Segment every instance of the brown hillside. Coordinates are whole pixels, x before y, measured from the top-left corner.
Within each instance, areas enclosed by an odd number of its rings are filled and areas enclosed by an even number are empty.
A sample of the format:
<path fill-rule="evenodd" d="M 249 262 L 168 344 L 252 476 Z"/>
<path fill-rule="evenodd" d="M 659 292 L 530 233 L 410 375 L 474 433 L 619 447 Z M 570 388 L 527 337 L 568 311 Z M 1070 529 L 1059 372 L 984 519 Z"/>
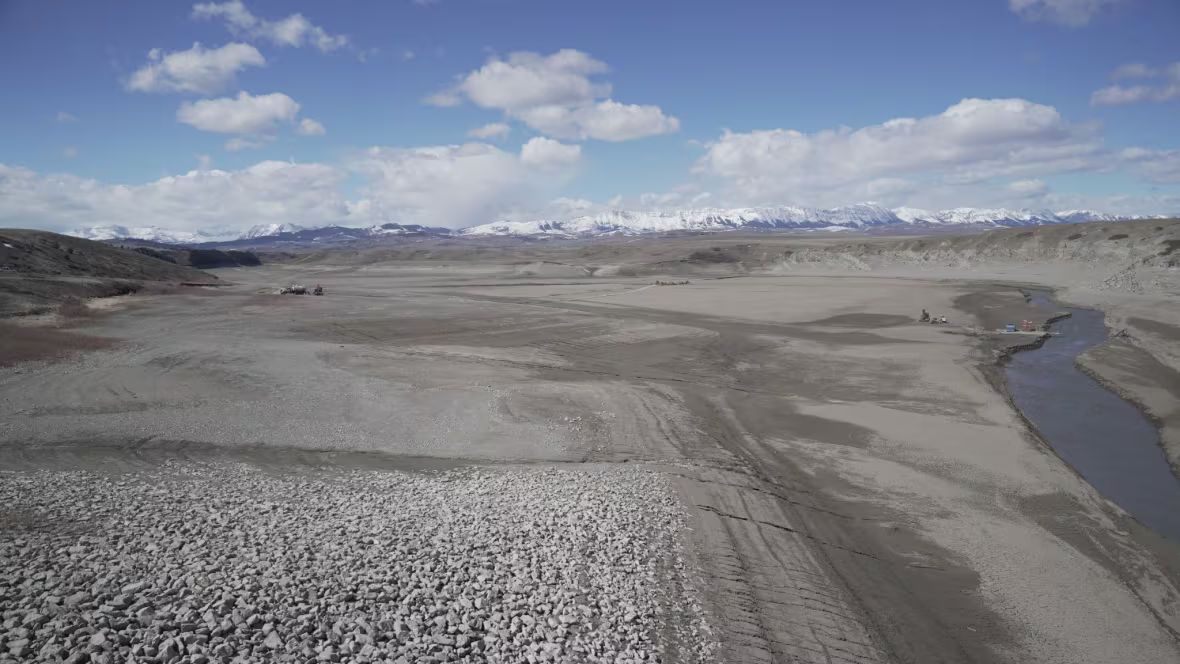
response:
<path fill-rule="evenodd" d="M 0 317 L 41 310 L 69 298 L 98 297 L 136 291 L 146 283 L 173 283 L 185 281 L 209 282 L 217 278 L 193 268 L 175 264 L 136 252 L 89 240 L 37 230 L 0 229 Z"/>

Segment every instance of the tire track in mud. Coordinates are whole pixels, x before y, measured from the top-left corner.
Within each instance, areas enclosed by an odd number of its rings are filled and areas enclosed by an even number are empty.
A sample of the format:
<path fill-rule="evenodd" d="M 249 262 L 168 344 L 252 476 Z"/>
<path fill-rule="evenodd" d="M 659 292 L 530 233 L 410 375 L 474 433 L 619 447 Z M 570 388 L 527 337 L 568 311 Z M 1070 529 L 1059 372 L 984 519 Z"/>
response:
<path fill-rule="evenodd" d="M 695 511 L 700 555 L 718 598 L 713 612 L 723 634 L 724 662 L 802 662 L 863 664 L 891 660 L 874 642 L 861 609 L 826 567 L 821 549 L 830 547 L 880 564 L 876 555 L 841 543 L 827 541 L 798 526 L 794 515 L 785 520 L 756 516 L 751 500 L 762 509 L 791 515 L 790 508 L 819 511 L 822 517 L 850 521 L 861 519 L 817 504 L 813 490 L 800 485 L 766 482 L 764 473 L 741 468 L 760 464 L 748 449 L 724 444 L 699 421 L 710 417 L 700 409 L 700 394 L 757 393 L 782 398 L 788 394 L 737 385 L 731 380 L 716 381 L 716 376 L 727 376 L 745 352 L 764 344 L 752 343 L 741 322 L 738 329 L 708 325 L 709 339 L 685 349 L 683 336 L 647 343 L 648 356 L 635 349 L 622 353 L 620 344 L 601 345 L 586 338 L 541 340 L 532 343 L 561 355 L 566 366 L 535 367 L 547 380 L 620 380 L 633 386 L 660 385 L 678 395 L 672 406 L 691 415 L 688 426 L 668 420 L 669 414 L 655 411 L 647 398 L 636 399 L 621 432 L 626 440 L 644 440 L 647 449 L 669 446 L 686 459 L 705 463 L 688 471 L 671 471 L 690 487 L 685 502 Z M 591 453 L 585 458 L 605 462 L 627 460 L 643 453 L 620 440 L 600 454 Z M 643 314 L 636 320 L 704 329 L 694 317 L 652 320 Z M 783 327 L 755 324 L 757 333 L 783 335 Z M 636 322 L 625 311 L 613 310 L 612 318 L 623 324 Z M 740 473 L 746 484 L 716 477 L 720 473 Z M 656 366 L 648 363 L 651 357 L 674 356 L 674 361 Z M 655 352 L 652 343 L 669 344 L 680 352 Z M 813 496 L 811 503 L 786 497 L 791 494 Z M 737 462 L 719 460 L 716 453 L 723 450 Z M 691 376 L 681 373 L 687 366 L 696 366 Z M 520 305 L 528 301 L 516 299 L 509 304 Z"/>
<path fill-rule="evenodd" d="M 747 395 L 769 397 L 780 404 L 794 397 L 788 381 L 743 385 L 732 374 L 739 361 L 766 345 L 759 338 L 800 339 L 837 344 L 907 343 L 861 331 L 824 331 L 807 324 L 775 324 L 646 309 L 460 293 L 457 297 L 546 311 L 561 311 L 587 323 L 604 317 L 619 325 L 666 324 L 708 332 L 708 340 L 686 344 L 684 336 L 658 340 L 627 350 L 628 344 L 599 344 L 586 337 L 537 339 L 529 342 L 560 354 L 566 366 L 538 368 L 543 379 L 558 381 L 609 380 L 636 386 L 661 385 L 678 395 L 679 409 L 689 417 L 689 428 L 661 426 L 663 419 L 641 398 L 643 413 L 631 413 L 633 439 L 670 442 L 686 459 L 705 463 L 698 472 L 741 472 L 754 486 L 723 482 L 694 490 L 704 498 L 688 500 L 705 535 L 699 546 L 722 554 L 706 559 L 723 566 L 711 571 L 721 599 L 715 613 L 723 632 L 735 642 L 723 661 L 847 662 L 943 661 L 950 652 L 958 662 L 994 662 L 994 652 L 980 643 L 965 648 L 939 619 L 938 593 L 911 592 L 906 586 L 917 573 L 934 574 L 940 569 L 919 569 L 874 538 L 883 518 L 854 505 L 832 500 L 826 488 L 792 467 L 782 453 L 746 429 L 741 417 L 761 417 L 757 411 L 738 414 L 717 403 Z M 733 509 L 734 498 L 742 506 L 746 495 L 770 502 L 786 519 L 753 518 L 744 507 Z M 616 446 L 587 458 L 609 462 L 644 457 L 629 445 L 625 450 Z M 717 451 L 728 453 L 734 462 L 720 462 Z M 740 582 L 733 574 L 734 562 L 741 562 Z M 790 495 L 807 496 L 809 501 L 783 498 Z"/>
<path fill-rule="evenodd" d="M 729 652 L 728 661 L 865 662 L 888 661 L 944 661 L 950 652 L 956 661 L 993 662 L 996 654 L 980 642 L 966 646 L 940 622 L 938 596 L 950 591 L 927 579 L 930 592 L 913 592 L 905 586 L 918 574 L 936 574 L 946 568 L 913 566 L 889 547 L 880 546 L 872 529 L 879 529 L 882 517 L 851 506 L 839 507 L 775 449 L 748 432 L 736 415 L 719 413 L 715 401 L 750 393 L 789 400 L 793 395 L 778 385 L 746 386 L 727 380 L 719 382 L 751 348 L 759 347 L 756 335 L 793 339 L 798 331 L 812 340 L 864 343 L 893 342 L 885 337 L 859 332 L 828 333 L 792 325 L 777 325 L 617 307 L 607 308 L 491 297 L 510 304 L 539 306 L 607 316 L 621 322 L 664 323 L 707 330 L 715 334 L 703 347 L 694 347 L 673 366 L 650 367 L 643 356 L 607 354 L 587 343 L 563 343 L 561 354 L 569 365 L 546 372 L 549 379 L 566 380 L 579 373 L 629 382 L 661 384 L 675 391 L 700 430 L 695 437 L 710 440 L 712 448 L 726 450 L 747 470 L 757 487 L 711 487 L 710 492 L 733 491 L 772 500 L 791 526 L 722 509 L 706 500 L 692 501 L 702 530 L 713 532 L 702 547 L 733 551 L 746 567 L 744 588 L 734 589 L 732 576 L 716 570 L 714 576 L 728 592 L 720 597 L 742 596 L 739 606 L 722 602 L 717 612 L 723 631 L 745 645 Z M 781 620 L 802 628 L 779 636 L 762 637 L 755 648 L 748 642 Z M 671 441 L 690 460 L 703 447 L 660 431 L 659 438 Z M 812 501 L 782 500 L 788 495 L 807 495 Z M 693 377 L 679 371 L 695 361 Z M 968 589 L 974 581 L 969 577 L 959 577 Z M 774 569 L 774 574 L 758 572 L 760 568 Z M 787 595 L 785 602 L 771 591 Z M 987 612 L 980 604 L 972 611 Z M 715 377 L 703 381 L 697 375 Z M 761 624 L 761 632 L 749 628 Z"/>

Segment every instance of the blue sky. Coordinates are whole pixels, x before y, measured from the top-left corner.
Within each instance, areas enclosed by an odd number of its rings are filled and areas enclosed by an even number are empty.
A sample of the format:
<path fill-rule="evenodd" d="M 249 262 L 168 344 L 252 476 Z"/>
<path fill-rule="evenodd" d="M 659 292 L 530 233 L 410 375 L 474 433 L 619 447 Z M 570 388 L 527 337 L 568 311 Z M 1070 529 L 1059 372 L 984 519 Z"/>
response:
<path fill-rule="evenodd" d="M 405 221 L 458 227 L 502 218 L 561 217 L 615 207 L 739 206 L 781 204 L 832 206 L 868 201 L 920 207 L 998 206 L 1150 213 L 1180 213 L 1180 5 L 1172 0 L 1015 0 L 856 2 L 732 2 L 464 0 L 357 2 L 48 2 L 0 1 L 0 83 L 8 102 L 0 106 L 0 224 L 58 229 L 104 224 L 192 229 L 286 222 L 303 224 Z"/>

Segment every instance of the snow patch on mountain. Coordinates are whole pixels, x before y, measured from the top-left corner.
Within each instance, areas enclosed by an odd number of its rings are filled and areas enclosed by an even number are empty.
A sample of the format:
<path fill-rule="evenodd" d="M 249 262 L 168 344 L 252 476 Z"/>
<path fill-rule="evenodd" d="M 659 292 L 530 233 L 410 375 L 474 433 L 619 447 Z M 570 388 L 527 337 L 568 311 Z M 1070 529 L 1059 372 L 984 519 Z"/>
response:
<path fill-rule="evenodd" d="M 1047 210 L 1036 211 L 1024 209 L 1014 210 L 1001 208 L 997 209 L 990 209 L 968 208 L 961 207 L 938 212 L 935 216 L 935 223 L 950 224 L 976 224 L 1004 226 L 1040 225 L 1062 223 L 1055 213 Z"/>
<path fill-rule="evenodd" d="M 1072 223 L 1094 221 L 1106 221 L 1106 222 L 1127 220 L 1152 217 L 1130 216 L 1122 216 L 1106 213 L 1102 213 L 1091 210 L 1068 210 L 1055 213 L 1063 222 Z"/>
<path fill-rule="evenodd" d="M 895 216 L 902 221 L 906 223 L 931 223 L 937 214 L 925 209 L 906 207 L 901 207 L 892 210 Z"/>
<path fill-rule="evenodd" d="M 385 223 L 380 225 L 375 225 L 365 229 L 368 234 L 372 236 L 395 235 L 429 234 L 440 235 L 448 235 L 452 233 L 450 229 L 435 227 L 430 227 L 414 224 Z"/>
<path fill-rule="evenodd" d="M 237 239 L 250 239 L 278 235 L 284 233 L 292 233 L 304 230 L 303 226 L 287 223 L 272 223 L 270 224 L 262 224 L 253 226 L 244 232 L 237 236 Z"/>
<path fill-rule="evenodd" d="M 159 228 L 154 226 L 138 227 L 131 227 L 119 225 L 103 225 L 91 227 L 76 229 L 65 234 L 92 240 L 138 239 L 168 244 L 188 244 L 223 241 L 237 238 L 237 234 L 217 231 L 182 231 Z"/>

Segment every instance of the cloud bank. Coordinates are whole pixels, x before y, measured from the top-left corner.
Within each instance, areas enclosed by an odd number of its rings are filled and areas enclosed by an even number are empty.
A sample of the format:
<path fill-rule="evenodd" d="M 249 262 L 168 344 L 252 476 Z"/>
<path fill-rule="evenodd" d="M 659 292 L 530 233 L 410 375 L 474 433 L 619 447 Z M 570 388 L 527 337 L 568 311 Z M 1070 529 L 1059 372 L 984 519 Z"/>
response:
<path fill-rule="evenodd" d="M 27 169 L 0 164 L 0 226 L 33 227 L 62 231 L 82 226 L 107 225 L 153 225 L 180 230 L 247 227 L 257 223 L 319 224 L 346 219 L 348 208 L 339 190 L 347 174 L 339 169 L 318 164 L 293 164 L 267 160 L 240 171 L 196 170 L 181 175 L 165 177 L 142 185 L 112 185 L 70 175 L 40 175 Z"/>
<path fill-rule="evenodd" d="M 1103 145 L 1096 125 L 1068 123 L 1054 108 L 1020 99 L 965 99 L 936 115 L 917 118 L 899 118 L 857 129 L 842 127 L 808 134 L 786 128 L 740 132 L 726 131 L 717 139 L 708 143 L 694 170 L 699 174 L 719 179 L 729 190 L 730 196 L 751 203 L 797 202 L 812 205 L 838 205 L 852 201 L 900 198 L 926 184 L 969 185 L 994 179 L 1096 169 Z"/>
<path fill-rule="evenodd" d="M 392 221 L 458 228 L 541 207 L 570 177 L 580 161 L 581 148 L 537 136 L 515 153 L 486 143 L 403 148 L 376 146 L 352 155 L 338 165 L 265 161 L 237 171 L 202 168 L 140 185 L 107 184 L 93 179 L 61 174 L 42 175 L 29 169 L 0 164 L 0 226 L 41 228 L 63 231 L 85 226 L 108 225 L 158 226 L 178 230 L 243 228 L 262 223 L 293 223 L 310 227 L 331 224 L 364 225 Z M 256 126 L 253 118 L 236 118 L 225 125 L 219 113 L 212 126 L 229 131 Z M 344 197 L 344 182 L 357 175 L 365 181 L 353 199 Z"/>

